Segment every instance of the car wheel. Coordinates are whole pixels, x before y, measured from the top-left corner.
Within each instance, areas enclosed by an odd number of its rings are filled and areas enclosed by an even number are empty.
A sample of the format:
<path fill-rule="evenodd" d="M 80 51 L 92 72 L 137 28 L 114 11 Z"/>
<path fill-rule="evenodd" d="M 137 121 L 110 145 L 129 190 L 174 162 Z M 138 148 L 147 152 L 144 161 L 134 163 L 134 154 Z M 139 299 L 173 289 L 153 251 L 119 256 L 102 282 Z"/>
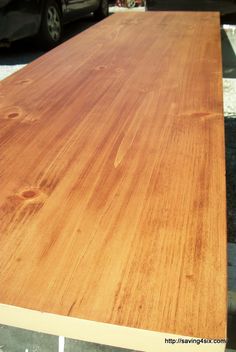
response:
<path fill-rule="evenodd" d="M 41 42 L 44 48 L 49 49 L 50 49 L 56 46 L 61 42 L 62 36 L 62 17 L 61 12 L 58 5 L 56 1 L 52 0 L 47 0 L 42 14 L 41 25 L 39 33 L 39 39 Z"/>
<path fill-rule="evenodd" d="M 104 19 L 104 18 L 108 16 L 109 12 L 109 0 L 100 0 L 100 3 L 98 8 L 94 13 L 94 17 L 98 20 Z"/>
<path fill-rule="evenodd" d="M 135 7 L 135 0 L 128 0 L 126 1 L 127 7 L 127 8 L 131 8 Z"/>

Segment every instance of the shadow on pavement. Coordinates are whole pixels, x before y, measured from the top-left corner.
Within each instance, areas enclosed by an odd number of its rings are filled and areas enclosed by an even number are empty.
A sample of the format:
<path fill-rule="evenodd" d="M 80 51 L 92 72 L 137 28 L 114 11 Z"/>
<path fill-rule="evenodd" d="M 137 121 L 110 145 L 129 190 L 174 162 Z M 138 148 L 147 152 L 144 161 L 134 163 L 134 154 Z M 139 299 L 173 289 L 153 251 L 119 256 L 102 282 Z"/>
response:
<path fill-rule="evenodd" d="M 190 0 L 147 0 L 147 6 L 148 10 L 172 11 L 219 11 L 223 14 L 231 14 L 232 12 L 236 12 L 236 3 L 232 0 Z"/>
<path fill-rule="evenodd" d="M 225 118 L 225 123 L 226 157 L 226 169 L 227 191 L 227 224 L 228 242 L 236 243 L 236 199 L 235 195 L 236 189 L 236 181 L 235 177 L 236 171 L 236 119 L 232 118 Z"/>

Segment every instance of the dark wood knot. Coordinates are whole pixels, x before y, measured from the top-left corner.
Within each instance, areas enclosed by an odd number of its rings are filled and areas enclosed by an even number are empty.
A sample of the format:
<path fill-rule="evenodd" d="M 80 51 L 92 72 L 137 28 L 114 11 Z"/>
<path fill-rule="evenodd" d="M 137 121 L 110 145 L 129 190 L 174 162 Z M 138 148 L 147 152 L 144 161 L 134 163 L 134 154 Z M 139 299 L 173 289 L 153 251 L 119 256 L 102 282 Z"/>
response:
<path fill-rule="evenodd" d="M 31 199 L 36 197 L 39 196 L 39 191 L 37 190 L 26 190 L 22 192 L 22 197 L 26 199 Z"/>

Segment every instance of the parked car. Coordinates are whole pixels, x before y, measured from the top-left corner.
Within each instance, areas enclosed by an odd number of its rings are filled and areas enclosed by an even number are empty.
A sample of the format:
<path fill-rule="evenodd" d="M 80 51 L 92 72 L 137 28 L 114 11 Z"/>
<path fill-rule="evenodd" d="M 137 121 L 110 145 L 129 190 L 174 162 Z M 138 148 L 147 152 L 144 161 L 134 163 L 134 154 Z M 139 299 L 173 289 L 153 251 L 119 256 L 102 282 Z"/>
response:
<path fill-rule="evenodd" d="M 23 38 L 37 35 L 39 39 L 45 47 L 50 48 L 55 46 L 61 42 L 63 25 L 87 14 L 93 13 L 96 18 L 99 19 L 105 18 L 108 14 L 108 0 L 20 0 L 0 0 L 0 42 L 11 42 Z"/>

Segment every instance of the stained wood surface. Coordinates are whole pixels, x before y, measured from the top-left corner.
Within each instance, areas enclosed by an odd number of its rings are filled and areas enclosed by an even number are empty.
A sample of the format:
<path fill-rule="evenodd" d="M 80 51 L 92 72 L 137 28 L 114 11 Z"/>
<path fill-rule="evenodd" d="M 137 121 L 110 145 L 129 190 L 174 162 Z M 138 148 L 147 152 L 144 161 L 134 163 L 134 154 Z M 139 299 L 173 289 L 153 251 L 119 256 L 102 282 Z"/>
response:
<path fill-rule="evenodd" d="M 6 304 L 11 308 L 11 319 L 14 326 L 14 306 L 41 312 L 157 332 L 205 338 L 225 338 L 226 324 L 226 224 L 224 134 L 222 107 L 221 64 L 219 18 L 217 13 L 117 13 L 45 55 L 1 83 L 0 116 L 0 323 L 7 321 L 3 313 Z M 52 328 L 45 318 L 45 329 L 51 333 Z"/>

